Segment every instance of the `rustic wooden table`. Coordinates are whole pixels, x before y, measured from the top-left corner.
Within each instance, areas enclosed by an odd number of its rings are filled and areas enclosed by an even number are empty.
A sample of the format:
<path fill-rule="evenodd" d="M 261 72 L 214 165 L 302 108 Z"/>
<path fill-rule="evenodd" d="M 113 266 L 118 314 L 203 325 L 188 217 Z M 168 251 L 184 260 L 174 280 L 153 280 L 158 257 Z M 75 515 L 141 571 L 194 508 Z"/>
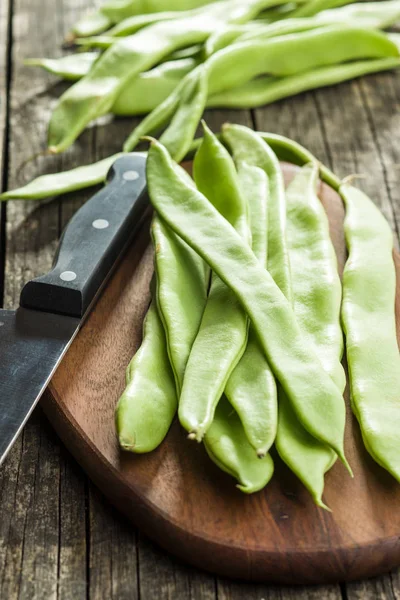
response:
<path fill-rule="evenodd" d="M 115 511 L 94 487 L 54 434 L 39 406 L 0 471 L 0 596 L 1 600 L 102 599 L 160 599 L 227 600 L 252 599 L 385 600 L 400 598 L 400 571 L 373 580 L 313 588 L 291 588 L 231 582 L 193 569 L 172 558 L 148 541 Z M 23 66 L 23 58 L 60 55 L 63 35 L 92 2 L 85 0 L 0 0 L 0 189 L 15 187 L 42 173 L 66 169 L 100 159 L 120 149 L 122 141 L 132 127 L 134 120 L 105 121 L 88 129 L 75 145 L 61 157 L 34 157 L 45 148 L 46 129 L 51 107 L 62 88 L 49 74 Z M 244 123 L 262 130 L 282 133 L 298 140 L 341 175 L 352 173 L 363 174 L 359 182 L 379 205 L 398 234 L 400 223 L 400 73 L 386 73 L 321 91 L 308 93 L 264 109 L 251 112 L 214 111 L 207 114 L 208 122 L 216 129 L 226 120 Z M 0 231 L 0 293 L 7 308 L 16 307 L 22 283 L 49 268 L 61 229 L 87 195 L 79 194 L 45 204 L 13 202 L 1 206 Z"/>

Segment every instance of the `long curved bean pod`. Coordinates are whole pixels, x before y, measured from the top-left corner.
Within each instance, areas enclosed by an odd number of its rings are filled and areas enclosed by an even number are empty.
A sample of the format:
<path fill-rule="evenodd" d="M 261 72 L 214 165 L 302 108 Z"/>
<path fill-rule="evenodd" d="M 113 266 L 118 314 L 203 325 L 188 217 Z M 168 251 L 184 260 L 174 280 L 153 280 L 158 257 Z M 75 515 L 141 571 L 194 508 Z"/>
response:
<path fill-rule="evenodd" d="M 171 228 L 187 242 L 201 256 L 236 295 L 252 321 L 260 341 L 275 375 L 285 390 L 302 422 L 313 436 L 332 447 L 347 466 L 343 446 L 345 415 L 344 402 L 336 386 L 324 370 L 312 347 L 300 329 L 290 305 L 268 272 L 260 265 L 249 246 L 226 220 L 200 192 L 191 188 L 180 175 L 165 148 L 154 140 L 148 152 L 147 173 L 149 192 L 154 207 Z"/>
<path fill-rule="evenodd" d="M 295 34 L 275 37 L 262 41 L 239 42 L 215 54 L 207 61 L 209 73 L 209 94 L 214 94 L 225 89 L 229 89 L 260 75 L 265 74 L 281 77 L 294 75 L 320 67 L 329 66 L 343 62 L 370 58 L 399 57 L 399 50 L 395 43 L 383 32 L 363 28 L 332 25 Z M 235 70 L 231 67 L 235 63 Z"/>
<path fill-rule="evenodd" d="M 223 470 L 238 480 L 237 487 L 246 494 L 254 493 L 264 488 L 272 477 L 274 469 L 273 461 L 269 454 L 262 458 L 258 458 L 248 441 L 239 417 L 223 395 L 217 406 L 213 420 L 204 438 L 204 442 L 206 450 L 211 459 Z"/>
<path fill-rule="evenodd" d="M 194 138 L 198 125 L 203 113 L 208 91 L 207 82 L 207 78 L 205 70 L 201 66 L 190 73 L 190 77 L 183 80 L 183 85 L 179 95 L 179 103 L 169 126 L 160 138 L 161 143 L 167 147 L 170 153 L 178 163 L 181 161 L 187 153 L 192 139 Z M 183 128 L 185 128 L 185 136 L 180 133 Z"/>
<path fill-rule="evenodd" d="M 189 433 L 191 437 L 201 441 L 213 419 L 215 409 L 224 391 L 227 380 L 246 348 L 249 323 L 247 316 L 234 294 L 217 275 L 213 273 L 210 290 L 198 333 L 193 345 L 187 364 L 180 398 L 178 414 L 181 424 Z M 208 128 L 204 125 L 204 139 L 194 159 L 194 177 L 197 187 L 205 194 L 209 201 L 246 242 L 250 244 L 250 234 L 248 220 L 247 207 L 240 190 L 236 171 L 233 161 L 225 147 L 218 141 Z"/>
<path fill-rule="evenodd" d="M 25 59 L 24 64 L 28 66 L 36 66 L 41 67 L 51 73 L 67 80 L 74 81 L 78 80 L 87 74 L 99 56 L 98 52 L 83 52 L 64 56 L 56 59 L 40 58 Z"/>
<path fill-rule="evenodd" d="M 178 401 L 172 373 L 166 348 L 165 333 L 154 300 L 150 306 L 144 322 L 142 344 L 127 368 L 126 377 L 126 387 L 119 400 L 116 410 L 116 426 L 120 445 L 123 449 L 138 453 L 150 452 L 162 442 L 168 431 L 176 412 Z"/>
<path fill-rule="evenodd" d="M 118 153 L 100 161 L 86 166 L 78 167 L 68 171 L 40 176 L 21 188 L 8 191 L 0 195 L 0 200 L 22 199 L 26 200 L 41 199 L 87 188 L 104 182 L 109 169 L 113 163 L 122 153 Z"/>
<path fill-rule="evenodd" d="M 359 422 L 364 444 L 374 460 L 400 481 L 400 357 L 396 334 L 395 312 L 396 274 L 392 255 L 393 245 L 393 235 L 387 221 L 369 198 L 359 190 L 345 183 L 339 188 L 346 210 L 344 228 L 349 255 L 343 275 L 343 295 L 342 318 L 346 339 L 346 348 L 349 371 L 352 409 Z"/>
<path fill-rule="evenodd" d="M 268 269 L 274 280 L 288 300 L 291 301 L 290 266 L 286 238 L 286 204 L 284 180 L 278 159 L 269 146 L 252 130 L 244 126 L 227 124 L 223 128 L 223 138 L 232 150 L 235 158 L 239 162 L 243 161 L 263 169 L 268 176 L 269 188 L 268 229 Z"/>
<path fill-rule="evenodd" d="M 259 457 L 265 456 L 275 439 L 277 427 L 277 391 L 275 379 L 264 353 L 260 346 L 253 327 L 251 325 L 246 350 L 232 373 L 225 387 L 225 394 L 236 411 L 241 421 L 247 438 Z M 266 267 L 267 259 L 269 185 L 268 178 L 264 170 L 256 166 L 250 165 L 246 162 L 236 161 L 238 166 L 239 179 L 242 191 L 249 207 L 252 238 L 252 249 L 260 264 Z M 207 444 L 207 436 L 205 442 Z"/>
<path fill-rule="evenodd" d="M 369 74 L 400 68 L 400 57 L 390 57 L 388 58 L 359 61 L 315 69 L 301 74 L 277 79 L 270 77 L 257 78 L 231 90 L 212 95 L 207 100 L 207 107 L 242 108 L 255 108 L 267 105 L 276 101 L 310 90 L 337 84 Z"/>
<path fill-rule="evenodd" d="M 128 37 L 122 38 L 105 51 L 88 74 L 65 92 L 59 100 L 50 120 L 48 145 L 53 153 L 64 151 L 83 130 L 90 121 L 108 112 L 111 108 L 117 96 L 129 79 L 150 68 L 173 51 L 189 45 L 205 41 L 218 24 L 231 23 L 241 23 L 249 20 L 274 0 L 250 0 L 244 4 L 238 0 L 232 0 L 229 12 L 223 2 L 216 2 L 201 13 L 197 11 L 190 17 L 157 23 L 149 26 Z"/>
<path fill-rule="evenodd" d="M 289 301 L 291 297 L 290 268 L 286 239 L 286 206 L 284 182 L 278 159 L 266 143 L 254 132 L 246 127 L 235 125 L 226 125 L 223 129 L 223 139 L 231 149 L 237 163 L 246 163 L 262 169 L 268 176 L 269 193 L 268 208 L 268 232 L 266 232 L 268 252 L 264 254 L 262 263 L 270 272 L 274 280 Z M 227 396 L 239 414 L 249 440 L 260 456 L 264 455 L 274 441 L 277 428 L 277 395 L 276 386 L 267 360 L 262 349 L 256 340 L 256 336 L 251 336 L 249 351 L 253 354 L 254 368 L 258 368 L 258 374 L 266 379 L 266 385 L 259 388 L 258 393 L 249 394 L 244 391 L 250 378 L 241 370 L 242 366 L 238 365 L 239 372 L 233 373 L 226 389 Z"/>
<path fill-rule="evenodd" d="M 318 181 L 318 164 L 307 165 L 297 174 L 287 190 L 287 235 L 291 268 L 291 277 L 295 314 L 301 329 L 313 345 L 325 370 L 329 374 L 342 394 L 346 381 L 341 362 L 343 350 L 343 338 L 340 321 L 341 297 L 341 285 L 337 269 L 336 255 L 330 238 L 328 221 L 324 210 L 317 196 L 316 189 Z M 327 446 L 317 440 L 307 432 L 299 421 L 285 394 L 281 391 L 279 395 L 279 416 L 276 447 L 282 459 L 299 478 L 310 492 L 316 504 L 326 508 L 322 500 L 324 485 L 324 475 L 331 467 L 336 459 L 336 454 Z"/>
<path fill-rule="evenodd" d="M 270 74 L 276 76 L 289 76 L 320 67 L 362 58 L 399 57 L 399 50 L 395 43 L 383 33 L 369 29 L 340 26 L 323 27 L 294 35 L 288 35 L 261 41 L 239 42 L 213 55 L 201 66 L 208 74 L 208 92 L 209 96 L 240 85 L 261 74 Z M 194 128 L 193 118 L 189 111 L 186 127 L 182 125 L 182 118 L 176 117 L 180 125 L 179 132 L 171 122 L 166 135 L 176 139 L 180 136 L 182 141 L 182 147 L 189 148 L 192 139 L 190 135 Z M 129 137 L 124 150 L 132 150 L 139 138 L 136 128 Z M 146 120 L 140 124 L 139 133 L 147 135 L 146 126 L 152 119 L 152 112 Z M 157 115 L 163 115 L 164 106 L 155 109 Z M 206 99 L 202 105 L 205 109 Z M 164 119 L 163 124 L 170 119 Z M 197 106 L 199 113 L 201 106 Z"/>
<path fill-rule="evenodd" d="M 166 334 L 168 353 L 174 374 L 177 392 L 180 393 L 187 360 L 199 327 L 206 302 L 209 276 L 209 270 L 201 258 L 163 222 L 156 215 L 152 223 L 151 230 L 155 253 L 155 269 L 157 277 L 157 301 L 158 309 Z"/>

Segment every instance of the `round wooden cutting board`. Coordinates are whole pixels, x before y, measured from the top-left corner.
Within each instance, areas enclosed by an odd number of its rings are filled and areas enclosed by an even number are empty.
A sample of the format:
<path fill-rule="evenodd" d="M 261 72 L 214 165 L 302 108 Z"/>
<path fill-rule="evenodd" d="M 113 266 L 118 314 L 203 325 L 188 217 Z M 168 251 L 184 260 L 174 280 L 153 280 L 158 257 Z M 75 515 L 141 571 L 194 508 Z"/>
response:
<path fill-rule="evenodd" d="M 330 513 L 316 507 L 303 487 L 275 455 L 276 470 L 272 482 L 261 492 L 247 496 L 236 490 L 234 480 L 219 470 L 208 458 L 202 446 L 188 440 L 178 423 L 174 423 L 165 441 L 157 450 L 147 455 L 134 455 L 119 450 L 114 427 L 114 409 L 124 385 L 125 368 L 140 344 L 142 324 L 149 302 L 149 284 L 153 268 L 147 221 L 62 362 L 42 400 L 42 405 L 62 440 L 103 493 L 130 519 L 168 551 L 199 567 L 237 578 L 288 583 L 318 583 L 368 577 L 389 570 L 400 563 L 400 485 L 371 459 L 363 447 L 357 423 L 349 410 L 345 443 L 346 453 L 355 475 L 353 480 L 338 461 L 327 475 L 324 499 L 334 512 Z M 343 208 L 339 197 L 329 188 L 322 184 L 319 194 L 328 214 L 340 269 L 344 263 Z M 400 336 L 400 257 L 395 255 L 398 289 L 396 306 L 398 340 Z M 294 168 L 284 164 L 286 180 L 291 180 Z"/>

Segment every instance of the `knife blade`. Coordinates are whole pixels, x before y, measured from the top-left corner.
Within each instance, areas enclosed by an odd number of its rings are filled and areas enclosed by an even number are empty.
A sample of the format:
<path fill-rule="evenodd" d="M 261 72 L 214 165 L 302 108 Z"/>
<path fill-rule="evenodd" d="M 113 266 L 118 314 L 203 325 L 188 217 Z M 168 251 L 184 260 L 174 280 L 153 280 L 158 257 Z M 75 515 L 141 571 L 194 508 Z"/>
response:
<path fill-rule="evenodd" d="M 77 211 L 68 224 L 60 240 L 51 272 L 27 282 L 21 292 L 19 308 L 15 311 L 0 309 L 0 465 L 14 443 L 90 310 L 117 262 L 141 225 L 147 205 L 145 170 L 146 154 L 132 153 L 118 158 L 107 173 L 107 185 L 90 199 Z"/>

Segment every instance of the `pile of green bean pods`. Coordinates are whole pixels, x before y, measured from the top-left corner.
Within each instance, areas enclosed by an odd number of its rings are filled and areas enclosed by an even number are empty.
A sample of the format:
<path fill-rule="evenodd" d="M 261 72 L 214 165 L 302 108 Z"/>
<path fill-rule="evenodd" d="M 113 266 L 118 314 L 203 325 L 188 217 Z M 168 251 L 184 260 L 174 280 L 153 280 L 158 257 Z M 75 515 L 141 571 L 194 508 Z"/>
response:
<path fill-rule="evenodd" d="M 108 0 L 97 12 L 85 16 L 68 38 L 74 41 L 75 51 L 59 58 L 33 58 L 26 61 L 28 65 L 39 66 L 73 83 L 58 99 L 50 119 L 48 134 L 48 152 L 58 153 L 68 149 L 90 122 L 108 113 L 123 116 L 148 115 L 127 139 L 123 150 L 131 152 L 143 135 L 154 135 L 167 128 L 161 140 L 178 162 L 188 149 L 206 107 L 233 108 L 254 108 L 312 89 L 335 84 L 371 73 L 400 68 L 400 41 L 397 34 L 382 32 L 400 19 L 400 0 L 388 0 L 348 4 L 348 0 L 298 0 L 289 3 L 284 0 L 176 0 Z"/>
<path fill-rule="evenodd" d="M 360 424 L 364 445 L 371 456 L 400 482 L 400 356 L 396 336 L 393 236 L 382 214 L 366 196 L 348 183 L 342 183 L 303 148 L 284 137 L 257 133 L 243 126 L 225 125 L 218 139 L 203 123 L 204 136 L 196 145 L 192 180 L 171 157 L 166 147 L 152 138 L 147 161 L 148 189 L 155 212 L 152 228 L 155 253 L 155 279 L 152 283 L 153 300 L 145 321 L 143 343 L 127 369 L 127 386 L 116 409 L 117 429 L 121 446 L 131 452 L 146 452 L 159 446 L 176 414 L 189 439 L 202 442 L 210 459 L 237 480 L 238 489 L 250 494 L 266 487 L 274 472 L 271 446 L 309 491 L 316 505 L 329 510 L 323 500 L 325 474 L 339 457 L 351 473 L 344 451 L 345 408 L 343 398 L 346 379 L 342 364 L 345 332 L 352 409 Z M 341 194 L 346 212 L 344 227 L 349 252 L 341 285 L 326 213 L 316 193 L 319 177 Z M 300 166 L 285 190 L 280 162 L 282 158 Z"/>
<path fill-rule="evenodd" d="M 347 182 L 342 182 L 302 146 L 283 136 L 253 131 L 240 125 L 225 125 L 217 137 L 204 125 L 204 136 L 193 143 L 186 158 L 193 158 L 193 179 L 174 160 L 166 147 L 152 138 L 147 161 L 147 179 L 150 199 L 155 210 L 151 227 L 155 272 L 151 285 L 152 300 L 143 327 L 143 342 L 126 370 L 126 386 L 116 409 L 116 427 L 121 448 L 134 453 L 151 452 L 161 444 L 176 417 L 191 439 L 201 442 L 213 462 L 236 479 L 238 488 L 248 494 L 264 489 L 273 475 L 275 451 L 304 485 L 317 505 L 327 509 L 323 499 L 325 476 L 338 457 L 351 472 L 344 450 L 345 410 L 343 395 L 346 380 L 341 361 L 346 347 L 352 409 L 358 421 L 366 451 L 400 482 L 400 355 L 396 337 L 395 306 L 396 279 L 393 258 L 393 235 L 387 222 L 371 200 Z M 7 192 L 1 198 L 38 199 L 104 183 L 108 169 L 118 154 L 94 164 L 59 174 L 42 176 L 21 189 Z M 344 227 L 348 254 L 342 283 L 339 278 L 335 253 L 330 237 L 327 217 L 316 193 L 319 178 L 341 195 L 345 209 Z M 280 160 L 294 164 L 299 168 L 290 184 L 285 188 Z M 193 79 L 193 90 L 201 80 Z"/>

